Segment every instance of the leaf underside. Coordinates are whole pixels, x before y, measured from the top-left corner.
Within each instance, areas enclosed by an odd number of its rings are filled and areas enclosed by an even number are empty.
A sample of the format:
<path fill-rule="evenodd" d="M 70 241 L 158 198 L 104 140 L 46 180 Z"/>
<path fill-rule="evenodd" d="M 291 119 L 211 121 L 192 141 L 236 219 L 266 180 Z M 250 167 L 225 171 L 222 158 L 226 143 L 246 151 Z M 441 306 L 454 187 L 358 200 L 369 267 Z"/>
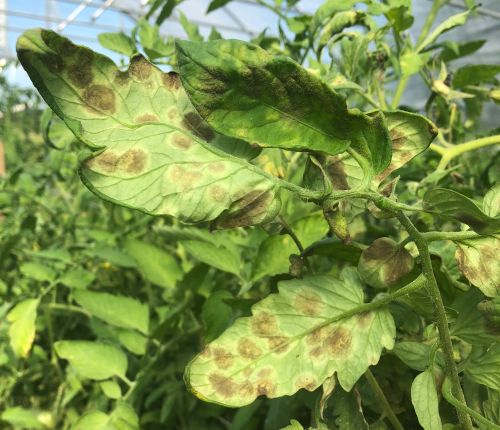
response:
<path fill-rule="evenodd" d="M 51 31 L 38 29 L 25 32 L 18 40 L 17 47 L 19 59 L 42 96 L 52 109 L 62 118 L 77 137 L 95 151 L 81 166 L 81 177 L 85 184 L 98 195 L 115 203 L 156 215 L 172 215 L 186 222 L 216 221 L 216 227 L 258 224 L 274 217 L 280 206 L 277 180 L 243 160 L 217 149 L 218 142 L 225 139 L 205 124 L 191 105 L 176 73 L 163 73 L 139 55 L 132 58 L 128 70 L 122 71 L 108 58 L 71 42 Z M 245 143 L 234 139 L 234 147 Z"/>
<path fill-rule="evenodd" d="M 329 276 L 317 276 L 282 282 L 279 287 L 279 294 L 273 294 L 262 300 L 252 308 L 252 316 L 240 318 L 218 338 L 207 346 L 186 368 L 186 380 L 192 391 L 203 400 L 237 408 L 249 404 L 261 395 L 273 398 L 293 394 L 301 388 L 313 391 L 335 372 L 343 389 L 350 390 L 369 365 L 377 364 L 383 347 L 391 350 L 394 344 L 395 328 L 391 314 L 385 309 L 368 312 L 334 322 L 334 318 L 363 303 L 363 291 L 355 270 L 346 268 L 340 279 Z"/>

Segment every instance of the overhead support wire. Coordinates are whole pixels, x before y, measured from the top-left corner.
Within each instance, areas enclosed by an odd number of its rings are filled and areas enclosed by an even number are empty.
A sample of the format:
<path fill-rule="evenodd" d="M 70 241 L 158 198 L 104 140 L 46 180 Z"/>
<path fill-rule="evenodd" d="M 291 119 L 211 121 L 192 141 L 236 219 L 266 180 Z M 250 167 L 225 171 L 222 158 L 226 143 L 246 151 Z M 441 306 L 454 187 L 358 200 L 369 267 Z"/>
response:
<path fill-rule="evenodd" d="M 83 0 L 68 16 L 67 18 L 62 21 L 57 26 L 55 30 L 59 32 L 63 30 L 69 24 L 86 8 L 88 4 L 92 2 L 92 0 Z"/>

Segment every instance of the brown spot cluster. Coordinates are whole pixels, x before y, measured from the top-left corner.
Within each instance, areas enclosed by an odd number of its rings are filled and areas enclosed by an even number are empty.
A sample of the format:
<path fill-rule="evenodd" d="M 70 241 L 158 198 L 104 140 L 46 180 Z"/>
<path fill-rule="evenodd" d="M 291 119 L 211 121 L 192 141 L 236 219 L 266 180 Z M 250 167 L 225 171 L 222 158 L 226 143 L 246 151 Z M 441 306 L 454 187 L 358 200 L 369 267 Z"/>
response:
<path fill-rule="evenodd" d="M 208 164 L 208 170 L 216 174 L 219 174 L 225 171 L 226 167 L 224 163 L 219 161 L 211 163 Z"/>
<path fill-rule="evenodd" d="M 357 321 L 360 327 L 364 328 L 369 326 L 372 323 L 374 315 L 372 312 L 364 312 L 357 315 Z"/>
<path fill-rule="evenodd" d="M 310 375 L 301 375 L 295 380 L 294 384 L 297 390 L 298 389 L 305 389 L 309 391 L 313 391 L 317 388 L 318 384 L 314 376 Z"/>
<path fill-rule="evenodd" d="M 224 348 L 218 347 L 219 348 L 214 348 L 212 352 L 214 361 L 215 361 L 216 366 L 220 369 L 227 369 L 231 367 L 234 363 L 234 355 L 231 353 L 225 350 Z"/>
<path fill-rule="evenodd" d="M 275 316 L 267 313 L 261 313 L 254 315 L 251 319 L 251 328 L 252 332 L 258 336 L 266 337 L 267 336 L 275 335 L 278 330 L 277 320 Z"/>
<path fill-rule="evenodd" d="M 279 354 L 286 352 L 288 350 L 290 341 L 288 337 L 282 336 L 271 336 L 267 338 L 267 340 L 269 349 L 273 352 Z"/>
<path fill-rule="evenodd" d="M 192 139 L 185 135 L 177 132 L 175 132 L 172 136 L 171 140 L 172 144 L 172 145 L 181 150 L 185 150 L 189 149 L 192 145 Z"/>
<path fill-rule="evenodd" d="M 325 327 L 320 327 L 312 332 L 306 339 L 306 342 L 313 346 L 308 354 L 315 359 L 326 355 L 328 357 L 334 357 L 339 355 L 343 355 L 350 349 L 352 342 L 352 335 L 347 329 L 340 327 L 334 327 L 333 329 Z"/>
<path fill-rule="evenodd" d="M 216 373 L 214 374 L 210 374 L 208 377 L 209 382 L 214 391 L 222 397 L 227 398 L 233 397 L 239 388 L 239 385 L 233 381 L 228 377 Z"/>
<path fill-rule="evenodd" d="M 146 165 L 146 154 L 142 149 L 136 148 L 132 148 L 120 155 L 118 155 L 114 152 L 109 150 L 102 153 L 90 161 L 88 165 L 89 168 L 93 168 L 97 167 L 102 172 L 109 174 L 116 172 L 118 170 L 134 175 L 142 173 Z"/>
<path fill-rule="evenodd" d="M 127 84 L 129 80 L 129 76 L 128 71 L 116 71 L 114 77 L 114 83 L 115 83 L 120 86 L 123 86 Z"/>
<path fill-rule="evenodd" d="M 218 185 L 212 185 L 210 189 L 209 194 L 212 199 L 218 203 L 223 202 L 226 200 L 227 195 L 227 191 L 222 187 Z"/>
<path fill-rule="evenodd" d="M 301 314 L 309 316 L 314 316 L 319 315 L 324 308 L 325 304 L 321 297 L 316 293 L 310 289 L 303 289 L 298 291 L 295 297 L 294 302 L 295 307 Z"/>
<path fill-rule="evenodd" d="M 172 182 L 179 184 L 183 190 L 189 190 L 201 179 L 202 175 L 199 171 L 195 170 L 188 170 L 182 166 L 178 165 L 175 165 L 169 169 L 169 176 Z"/>
<path fill-rule="evenodd" d="M 88 49 L 84 48 L 78 48 L 74 55 L 75 59 L 71 58 L 72 64 L 68 68 L 67 72 L 70 80 L 76 87 L 81 88 L 85 88 L 90 85 L 93 79 L 92 67 L 94 62 L 95 54 Z"/>
<path fill-rule="evenodd" d="M 244 358 L 253 360 L 258 358 L 262 355 L 262 351 L 250 338 L 244 337 L 239 340 L 238 345 L 238 353 Z"/>
<path fill-rule="evenodd" d="M 326 170 L 330 179 L 335 190 L 345 190 L 349 189 L 343 161 L 336 156 L 332 157 L 328 157 L 326 166 Z"/>
<path fill-rule="evenodd" d="M 395 128 L 390 131 L 390 138 L 392 142 L 392 145 L 393 149 L 399 150 L 404 146 L 408 139 L 405 133 L 402 132 L 396 128 Z"/>
<path fill-rule="evenodd" d="M 157 116 L 153 114 L 144 114 L 139 116 L 135 119 L 135 123 L 139 124 L 143 123 L 152 122 L 158 122 L 159 120 Z"/>
<path fill-rule="evenodd" d="M 167 73 L 162 74 L 162 81 L 165 87 L 172 90 L 177 90 L 181 85 L 180 78 L 177 72 L 169 72 Z"/>
<path fill-rule="evenodd" d="M 145 81 L 151 76 L 153 67 L 142 55 L 138 55 L 133 57 L 130 63 L 128 71 L 129 75 L 139 81 Z"/>
<path fill-rule="evenodd" d="M 190 130 L 197 136 L 207 141 L 210 141 L 214 139 L 215 135 L 214 131 L 211 128 L 196 112 L 191 111 L 184 114 L 182 124 L 185 128 Z"/>
<path fill-rule="evenodd" d="M 114 113 L 116 108 L 115 95 L 113 91 L 109 88 L 103 85 L 97 84 L 93 84 L 85 89 L 83 95 L 83 99 L 90 109 L 92 111 L 104 112 L 105 113 L 110 114 Z"/>
<path fill-rule="evenodd" d="M 276 394 L 277 386 L 268 376 L 262 375 L 254 382 L 247 379 L 240 383 L 235 382 L 229 377 L 216 373 L 208 375 L 208 380 L 211 387 L 218 395 L 224 398 L 230 398 L 238 394 L 244 397 L 253 397 L 263 395 L 270 397 L 272 397 Z"/>
<path fill-rule="evenodd" d="M 246 194 L 234 204 L 235 210 L 227 213 L 217 221 L 217 228 L 232 228 L 257 224 L 265 218 L 268 207 L 271 203 L 274 197 L 271 191 L 253 190 Z"/>

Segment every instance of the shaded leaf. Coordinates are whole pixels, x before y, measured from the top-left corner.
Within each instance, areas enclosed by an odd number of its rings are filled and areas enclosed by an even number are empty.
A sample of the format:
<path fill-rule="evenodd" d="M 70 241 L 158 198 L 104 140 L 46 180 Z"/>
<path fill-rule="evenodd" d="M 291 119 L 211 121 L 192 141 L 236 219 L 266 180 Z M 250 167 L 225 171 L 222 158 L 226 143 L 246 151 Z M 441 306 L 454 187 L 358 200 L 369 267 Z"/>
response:
<path fill-rule="evenodd" d="M 26 409 L 18 406 L 5 409 L 0 416 L 2 420 L 7 422 L 16 428 L 24 429 L 37 430 L 43 430 L 48 428 L 38 418 L 41 412 L 31 409 Z"/>
<path fill-rule="evenodd" d="M 10 323 L 8 333 L 10 345 L 15 354 L 20 357 L 26 358 L 34 341 L 36 328 L 35 325 L 37 314 L 37 308 L 39 303 L 39 299 L 27 299 L 17 303 L 11 311 L 7 315 L 6 319 Z"/>
<path fill-rule="evenodd" d="M 209 242 L 192 240 L 190 240 L 181 242 L 186 251 L 194 257 L 207 264 L 220 270 L 240 276 L 241 264 L 240 256 L 227 248 L 213 244 Z"/>
<path fill-rule="evenodd" d="M 114 295 L 102 292 L 96 292 L 85 290 L 76 290 L 73 294 L 75 301 L 93 315 L 110 324 L 118 327 L 136 329 L 145 334 L 148 334 L 149 318 L 149 311 L 148 307 L 137 300 L 129 297 Z"/>
<path fill-rule="evenodd" d="M 418 46 L 418 50 L 419 52 L 425 49 L 430 45 L 435 42 L 438 37 L 442 34 L 458 26 L 464 25 L 471 11 L 470 10 L 457 14 L 450 17 L 445 20 L 438 25 Z"/>
<path fill-rule="evenodd" d="M 500 214 L 500 184 L 497 185 L 490 189 L 485 196 L 483 200 L 483 210 L 487 215 L 491 217 L 495 217 Z"/>
<path fill-rule="evenodd" d="M 205 43 L 177 41 L 177 50 L 182 82 L 192 102 L 202 117 L 219 132 L 260 145 L 300 151 L 316 151 L 332 155 L 342 152 L 350 146 L 369 161 L 376 173 L 386 168 L 390 160 L 390 144 L 383 114 L 370 117 L 356 110 L 347 109 L 345 99 L 330 89 L 326 83 L 308 72 L 289 58 L 273 55 L 255 45 L 233 40 L 218 40 Z"/>
<path fill-rule="evenodd" d="M 84 289 L 90 285 L 95 279 L 95 275 L 93 273 L 83 269 L 72 269 L 65 273 L 59 280 L 59 282 L 66 286 L 70 288 L 80 289 Z"/>
<path fill-rule="evenodd" d="M 231 322 L 233 313 L 231 306 L 224 302 L 225 299 L 231 299 L 234 297 L 227 291 L 223 290 L 219 290 L 209 296 L 203 305 L 201 314 L 203 322 L 206 328 L 205 341 L 207 342 L 211 342 L 223 333 L 225 329 L 227 329 Z"/>
<path fill-rule="evenodd" d="M 122 32 L 107 32 L 98 34 L 98 41 L 103 47 L 108 49 L 119 53 L 124 55 L 128 57 L 132 56 L 137 50 L 134 41 L 129 36 Z"/>
<path fill-rule="evenodd" d="M 252 317 L 239 318 L 236 322 L 192 361 L 186 369 L 186 379 L 192 391 L 203 400 L 234 407 L 249 404 L 258 396 L 265 395 L 270 398 L 293 394 L 301 388 L 313 391 L 335 372 L 343 389 L 350 390 L 369 365 L 377 363 L 383 347 L 391 349 L 394 343 L 395 329 L 392 318 L 387 310 L 378 310 L 338 320 L 345 312 L 363 304 L 363 290 L 354 270 L 346 269 L 340 279 L 329 276 L 317 276 L 279 283 L 279 294 L 272 294 L 252 307 Z"/>
<path fill-rule="evenodd" d="M 99 385 L 103 392 L 106 396 L 107 397 L 111 399 L 118 399 L 122 397 L 121 389 L 119 385 L 119 384 L 112 380 L 106 380 L 108 381 L 103 381 L 99 383 Z"/>
<path fill-rule="evenodd" d="M 126 355 L 118 348 L 109 344 L 87 341 L 59 341 L 54 344 L 55 350 L 60 358 L 68 360 L 70 364 L 80 376 L 91 379 L 100 380 L 107 379 L 115 376 L 124 377 L 128 366 Z"/>
<path fill-rule="evenodd" d="M 442 430 L 442 425 L 439 410 L 439 401 L 433 374 L 432 369 L 429 369 L 418 375 L 414 380 L 411 387 L 411 399 L 420 424 L 424 430 Z"/>
<path fill-rule="evenodd" d="M 137 261 L 137 266 L 143 275 L 148 281 L 165 288 L 173 288 L 183 275 L 182 271 L 174 257 L 169 253 L 163 250 L 158 247 L 139 240 L 132 239 L 125 242 L 125 246 L 127 253 Z"/>
<path fill-rule="evenodd" d="M 495 343 L 481 355 L 473 357 L 469 362 L 466 368 L 466 372 L 476 383 L 484 385 L 495 390 L 500 390 L 500 343 Z"/>
<path fill-rule="evenodd" d="M 129 351 L 135 354 L 140 355 L 145 354 L 148 339 L 143 335 L 134 330 L 120 329 L 118 332 L 118 339 L 121 344 Z"/>
<path fill-rule="evenodd" d="M 46 265 L 39 263 L 28 262 L 21 264 L 20 269 L 21 273 L 25 276 L 29 277 L 38 281 L 42 282 L 46 281 L 47 282 L 53 281 L 55 279 L 56 275 L 53 269 Z"/>
<path fill-rule="evenodd" d="M 429 345 L 417 342 L 407 341 L 397 342 L 394 347 L 393 351 L 395 355 L 409 367 L 419 371 L 424 371 L 429 367 L 429 363 L 431 351 L 431 347 Z"/>
<path fill-rule="evenodd" d="M 486 82 L 492 81 L 500 72 L 500 65 L 485 65 L 487 64 L 480 65 L 477 64 L 473 65 L 469 65 L 459 68 L 453 75 L 452 85 L 456 88 L 463 88 L 469 85 L 475 85 Z"/>
<path fill-rule="evenodd" d="M 480 209 L 476 203 L 467 197 L 455 191 L 441 188 L 437 188 L 427 192 L 424 196 L 424 208 L 434 211 L 439 216 L 449 219 L 455 220 L 468 225 L 475 231 L 480 234 L 491 234 L 500 230 L 500 218 L 494 218 L 487 215 Z"/>
<path fill-rule="evenodd" d="M 262 196 L 258 203 L 259 213 L 255 216 L 240 217 L 239 222 L 233 220 L 232 226 L 260 223 L 274 217 L 279 206 L 275 199 L 279 181 L 242 160 L 221 152 L 206 142 L 215 136 L 192 108 L 176 74 L 162 72 L 140 56 L 134 56 L 127 71 L 120 71 L 110 59 L 74 44 L 53 32 L 45 30 L 29 30 L 19 38 L 17 46 L 19 58 L 35 85 L 52 109 L 62 118 L 77 137 L 95 151 L 81 166 L 81 175 L 85 184 L 102 198 L 155 215 L 173 215 L 186 222 L 197 222 L 215 220 L 225 211 L 253 196 Z M 273 207 L 269 213 L 267 207 Z"/>
<path fill-rule="evenodd" d="M 362 252 L 358 265 L 358 271 L 362 279 L 374 288 L 387 288 L 394 285 L 405 276 L 410 273 L 414 265 L 414 261 L 411 255 L 405 248 L 400 246 L 390 238 L 378 238 L 371 245 Z"/>

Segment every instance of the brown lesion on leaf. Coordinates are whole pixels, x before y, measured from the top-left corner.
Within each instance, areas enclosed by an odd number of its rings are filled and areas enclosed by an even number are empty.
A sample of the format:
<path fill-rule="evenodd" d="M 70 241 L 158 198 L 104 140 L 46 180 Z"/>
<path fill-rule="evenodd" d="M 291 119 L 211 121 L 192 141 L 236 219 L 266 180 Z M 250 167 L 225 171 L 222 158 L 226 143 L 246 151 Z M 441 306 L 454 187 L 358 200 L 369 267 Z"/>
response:
<path fill-rule="evenodd" d="M 128 71 L 130 76 L 140 81 L 144 81 L 148 79 L 151 75 L 153 67 L 142 55 L 137 55 L 131 59 L 130 65 Z"/>
<path fill-rule="evenodd" d="M 92 169 L 97 169 L 105 173 L 110 173 L 114 171 L 118 162 L 119 156 L 115 153 L 111 151 L 105 151 L 93 158 L 88 160 L 86 164 L 87 168 Z"/>
<path fill-rule="evenodd" d="M 116 167 L 130 174 L 134 174 L 136 175 L 142 173 L 146 165 L 147 158 L 146 153 L 141 149 L 137 148 L 133 148 L 128 150 L 120 156 Z"/>
<path fill-rule="evenodd" d="M 115 94 L 111 89 L 103 85 L 98 84 L 94 84 L 86 88 L 83 94 L 83 99 L 88 106 L 91 111 L 95 111 L 95 110 L 109 114 L 114 113 L 116 108 Z"/>
<path fill-rule="evenodd" d="M 486 227 L 487 227 L 488 223 L 482 220 L 477 219 L 477 218 L 465 213 L 459 213 L 455 216 L 459 221 L 470 226 L 471 227 L 476 231 L 480 231 Z"/>
<path fill-rule="evenodd" d="M 226 190 L 222 187 L 218 185 L 214 185 L 210 187 L 209 196 L 215 201 L 219 203 L 225 201 L 227 197 L 228 194 Z"/>
<path fill-rule="evenodd" d="M 244 337 L 239 340 L 238 345 L 238 352 L 242 357 L 253 360 L 258 358 L 262 355 L 262 351 L 250 338 Z"/>
<path fill-rule="evenodd" d="M 182 166 L 174 165 L 169 170 L 169 176 L 172 182 L 179 185 L 183 190 L 189 190 L 195 184 L 199 181 L 202 176 L 200 172 L 192 169 L 188 170 Z"/>
<path fill-rule="evenodd" d="M 162 81 L 164 85 L 168 88 L 173 90 L 177 90 L 181 85 L 180 78 L 177 72 L 169 72 L 167 73 L 163 73 L 162 76 Z"/>
<path fill-rule="evenodd" d="M 295 387 L 297 390 L 301 389 L 305 389 L 309 391 L 313 391 L 317 388 L 318 384 L 314 376 L 310 375 L 300 375 L 294 382 Z"/>
<path fill-rule="evenodd" d="M 268 397 L 270 398 L 274 397 L 274 396 L 276 392 L 276 385 L 272 380 L 265 378 L 261 379 L 256 382 L 256 394 L 259 396 L 263 395 Z"/>
<path fill-rule="evenodd" d="M 237 384 L 228 377 L 215 373 L 208 375 L 208 380 L 213 390 L 220 396 L 225 398 L 229 398 L 233 396 L 237 391 L 239 387 Z"/>
<path fill-rule="evenodd" d="M 218 162 L 209 163 L 208 166 L 208 170 L 213 173 L 218 174 L 220 174 L 224 172 L 226 168 L 226 166 L 224 162 L 216 161 Z"/>
<path fill-rule="evenodd" d="M 335 190 L 345 190 L 349 189 L 349 185 L 347 181 L 347 175 L 346 175 L 343 161 L 337 156 L 331 156 L 333 157 L 328 157 L 327 161 L 326 170 L 330 179 Z"/>
<path fill-rule="evenodd" d="M 322 357 L 324 353 L 324 349 L 321 347 L 323 346 L 315 346 L 314 349 L 313 347 L 309 353 L 310 357 L 317 359 L 322 358 Z"/>
<path fill-rule="evenodd" d="M 214 139 L 215 135 L 214 131 L 211 128 L 196 112 L 191 111 L 184 114 L 182 124 L 185 128 L 190 130 L 197 136 L 207 141 L 210 141 Z"/>
<path fill-rule="evenodd" d="M 326 336 L 327 334 L 327 327 L 323 326 L 319 327 L 318 327 L 306 336 L 306 343 L 307 343 L 311 345 L 315 345 L 322 342 Z"/>
<path fill-rule="evenodd" d="M 47 67 L 49 71 L 55 74 L 57 74 L 61 73 L 64 69 L 64 64 L 60 56 L 53 54 L 45 54 L 43 57 L 43 61 L 44 63 Z M 23 55 L 20 53 L 17 54 L 21 57 Z"/>
<path fill-rule="evenodd" d="M 390 138 L 392 142 L 392 146 L 394 150 L 398 150 L 402 148 L 404 146 L 408 139 L 405 133 L 404 133 L 396 128 L 395 128 L 390 131 Z"/>
<path fill-rule="evenodd" d="M 67 71 L 69 79 L 76 87 L 80 88 L 84 88 L 88 86 L 92 82 L 93 78 L 91 67 L 78 64 L 73 64 L 75 65 L 69 66 Z"/>
<path fill-rule="evenodd" d="M 178 117 L 178 110 L 175 108 L 170 108 L 167 112 L 167 117 L 171 120 L 173 120 Z"/>
<path fill-rule="evenodd" d="M 157 116 L 153 114 L 144 114 L 137 117 L 136 116 L 135 123 L 142 124 L 140 123 L 154 122 L 158 122 L 159 120 Z"/>
<path fill-rule="evenodd" d="M 273 315 L 264 312 L 255 315 L 252 317 L 250 323 L 252 332 L 257 335 L 264 337 L 274 335 L 278 330 L 277 318 Z"/>
<path fill-rule="evenodd" d="M 129 77 L 128 71 L 116 71 L 114 75 L 114 80 L 113 78 L 114 83 L 115 83 L 120 86 L 123 86 L 127 84 L 130 78 Z"/>
<path fill-rule="evenodd" d="M 324 308 L 325 304 L 321 297 L 316 293 L 309 289 L 305 288 L 304 289 L 297 291 L 294 301 L 294 308 L 304 315 L 311 316 L 319 315 Z"/>
<path fill-rule="evenodd" d="M 329 333 L 324 342 L 324 346 L 329 355 L 333 356 L 337 355 L 341 355 L 348 351 L 351 345 L 352 341 L 352 337 L 350 332 L 344 328 L 340 327 L 336 327 Z"/>
<path fill-rule="evenodd" d="M 206 359 L 211 357 L 212 353 L 210 346 L 206 345 L 200 353 L 199 356 Z"/>
<path fill-rule="evenodd" d="M 183 134 L 176 132 L 172 135 L 171 141 L 173 146 L 174 146 L 179 149 L 183 150 L 187 150 L 191 147 L 193 142 L 190 138 Z"/>
<path fill-rule="evenodd" d="M 284 336 L 271 336 L 267 338 L 268 346 L 271 351 L 278 354 L 283 353 L 287 351 L 289 347 L 289 338 Z"/>
<path fill-rule="evenodd" d="M 227 369 L 231 367 L 234 363 L 234 355 L 230 352 L 220 347 L 215 347 L 212 352 L 213 358 L 216 365 L 219 369 Z"/>
<path fill-rule="evenodd" d="M 216 223 L 218 228 L 232 228 L 257 224 L 266 216 L 268 207 L 274 198 L 273 193 L 269 191 L 253 190 L 244 195 L 241 199 L 237 200 L 234 204 L 235 210 L 224 213 L 220 220 Z"/>
<path fill-rule="evenodd" d="M 248 397 L 253 397 L 255 394 L 255 389 L 253 385 L 250 381 L 246 380 L 240 384 L 239 387 L 238 391 L 239 395 L 245 398 Z"/>
<path fill-rule="evenodd" d="M 359 326 L 363 328 L 367 327 L 372 323 L 374 316 L 375 315 L 371 312 L 365 312 L 361 313 L 356 316 Z"/>
<path fill-rule="evenodd" d="M 79 47 L 71 42 L 71 41 L 67 39 L 63 39 L 59 45 L 58 50 L 59 53 L 64 57 L 71 57 L 80 49 L 85 49 L 80 47 Z"/>

